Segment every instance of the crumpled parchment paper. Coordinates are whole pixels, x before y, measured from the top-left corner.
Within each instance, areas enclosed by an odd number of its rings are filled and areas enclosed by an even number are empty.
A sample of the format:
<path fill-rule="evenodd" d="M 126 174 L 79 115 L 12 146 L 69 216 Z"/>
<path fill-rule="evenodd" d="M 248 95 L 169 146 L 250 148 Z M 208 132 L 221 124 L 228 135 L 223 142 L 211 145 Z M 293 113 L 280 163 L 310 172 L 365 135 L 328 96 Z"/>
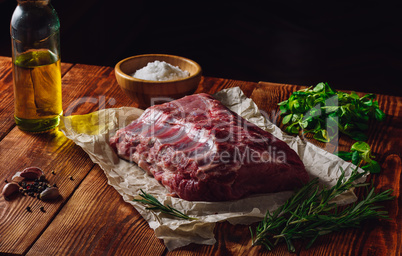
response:
<path fill-rule="evenodd" d="M 134 206 L 155 232 L 156 237 L 163 240 L 169 251 L 192 243 L 211 245 L 216 242 L 213 231 L 215 223 L 226 220 L 233 224 L 249 224 L 259 221 L 264 217 L 267 210 L 272 211 L 279 207 L 292 195 L 291 191 L 251 196 L 237 201 L 221 202 L 192 202 L 173 197 L 167 196 L 168 191 L 153 178 L 149 176 L 136 165 L 120 159 L 108 145 L 109 138 L 114 135 L 115 131 L 127 125 L 140 116 L 143 111 L 135 108 L 124 107 L 116 109 L 104 109 L 88 114 L 62 117 L 60 128 L 68 138 L 72 140 L 86 152 L 94 163 L 99 164 L 104 171 L 110 185 L 118 191 L 125 201 Z M 244 95 L 239 87 L 222 90 L 213 96 L 229 108 L 251 122 L 268 131 L 287 143 L 299 154 L 311 178 L 319 177 L 321 183 L 331 186 L 335 184 L 341 172 L 340 167 L 344 168 L 347 178 L 355 166 L 316 146 L 297 137 L 287 135 L 263 116 L 255 103 Z M 177 209 L 197 219 L 192 221 L 177 219 L 158 212 L 153 212 L 145 209 L 145 205 L 131 201 L 138 196 L 140 188 L 154 196 L 162 203 L 171 205 Z M 337 203 L 344 204 L 353 202 L 357 199 L 353 192 L 349 192 L 337 198 Z M 363 178 L 358 182 L 364 182 Z"/>

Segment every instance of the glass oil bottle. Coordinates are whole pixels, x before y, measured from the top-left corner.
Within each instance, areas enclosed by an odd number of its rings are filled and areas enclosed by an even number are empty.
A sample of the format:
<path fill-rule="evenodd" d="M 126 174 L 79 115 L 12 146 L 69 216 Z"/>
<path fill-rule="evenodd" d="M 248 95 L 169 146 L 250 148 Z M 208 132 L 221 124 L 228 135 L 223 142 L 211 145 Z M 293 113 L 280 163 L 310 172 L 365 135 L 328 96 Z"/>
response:
<path fill-rule="evenodd" d="M 18 5 L 15 10 L 11 19 L 10 30 L 12 42 L 12 57 L 14 96 L 14 101 L 15 109 L 14 116 L 15 122 L 19 129 L 28 132 L 42 132 L 50 130 L 58 126 L 60 117 L 63 113 L 62 106 L 61 79 L 60 52 L 60 41 L 59 36 L 60 24 L 58 16 L 56 12 L 49 2 L 49 0 L 18 0 Z"/>

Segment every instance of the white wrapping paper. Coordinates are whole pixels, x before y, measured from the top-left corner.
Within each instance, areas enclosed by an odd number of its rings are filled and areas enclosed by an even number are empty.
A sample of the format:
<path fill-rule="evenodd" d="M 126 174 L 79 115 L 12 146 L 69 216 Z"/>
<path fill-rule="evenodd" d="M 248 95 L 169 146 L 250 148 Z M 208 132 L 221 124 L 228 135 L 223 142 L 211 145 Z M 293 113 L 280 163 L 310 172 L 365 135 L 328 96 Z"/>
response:
<path fill-rule="evenodd" d="M 272 211 L 281 205 L 292 195 L 292 191 L 251 196 L 240 200 L 227 202 L 192 202 L 173 197 L 167 196 L 168 191 L 153 178 L 149 176 L 136 165 L 120 159 L 108 145 L 109 138 L 114 135 L 116 130 L 125 126 L 142 114 L 142 109 L 124 107 L 116 109 L 105 109 L 85 115 L 62 117 L 60 128 L 68 138 L 72 140 L 86 152 L 94 163 L 99 164 L 104 171 L 110 185 L 118 191 L 125 201 L 134 206 L 155 232 L 156 237 L 163 240 L 169 251 L 192 243 L 211 245 L 216 242 L 213 231 L 216 222 L 227 221 L 233 224 L 250 224 L 260 220 L 264 217 L 267 210 Z M 311 178 L 319 177 L 321 183 L 328 185 L 334 185 L 340 174 L 340 166 L 346 171 L 347 177 L 355 166 L 320 148 L 310 143 L 302 141 L 299 137 L 289 136 L 285 134 L 276 126 L 268 121 L 260 112 L 256 104 L 244 95 L 240 88 L 237 87 L 220 91 L 214 96 L 229 108 L 251 122 L 268 131 L 287 143 L 299 154 Z M 192 221 L 173 218 L 167 215 L 146 210 L 143 204 L 131 201 L 140 193 L 140 189 L 154 196 L 162 203 L 171 205 L 177 209 L 197 219 Z M 352 191 L 338 198 L 337 203 L 344 204 L 353 202 L 357 199 Z"/>

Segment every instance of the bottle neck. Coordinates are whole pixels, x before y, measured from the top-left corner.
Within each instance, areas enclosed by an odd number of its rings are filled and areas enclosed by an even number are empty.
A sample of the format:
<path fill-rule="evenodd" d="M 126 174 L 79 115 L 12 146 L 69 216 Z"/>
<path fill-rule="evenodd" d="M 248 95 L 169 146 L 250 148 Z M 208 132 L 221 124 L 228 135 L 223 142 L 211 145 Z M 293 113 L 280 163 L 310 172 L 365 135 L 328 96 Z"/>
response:
<path fill-rule="evenodd" d="M 18 4 L 22 5 L 27 4 L 33 4 L 45 6 L 49 4 L 50 0 L 17 0 Z"/>
<path fill-rule="evenodd" d="M 10 24 L 10 31 L 13 47 L 13 55 L 16 56 L 32 49 L 47 49 L 59 56 L 59 31 L 60 23 L 57 14 L 49 2 L 49 0 L 18 0 L 18 5 L 13 14 Z"/>

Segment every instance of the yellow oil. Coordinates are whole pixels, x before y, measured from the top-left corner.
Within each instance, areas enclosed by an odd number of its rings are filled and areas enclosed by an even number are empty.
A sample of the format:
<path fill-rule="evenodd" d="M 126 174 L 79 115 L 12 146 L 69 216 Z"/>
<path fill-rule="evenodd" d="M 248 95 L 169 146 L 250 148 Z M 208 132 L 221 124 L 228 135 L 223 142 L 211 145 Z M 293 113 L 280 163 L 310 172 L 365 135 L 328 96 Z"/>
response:
<path fill-rule="evenodd" d="M 36 132 L 40 132 L 52 129 L 58 126 L 62 112 L 61 76 L 60 61 L 58 56 L 48 50 L 36 50 L 24 53 L 16 57 L 13 63 L 14 95 L 15 103 L 15 121 L 18 127 L 23 131 Z"/>

